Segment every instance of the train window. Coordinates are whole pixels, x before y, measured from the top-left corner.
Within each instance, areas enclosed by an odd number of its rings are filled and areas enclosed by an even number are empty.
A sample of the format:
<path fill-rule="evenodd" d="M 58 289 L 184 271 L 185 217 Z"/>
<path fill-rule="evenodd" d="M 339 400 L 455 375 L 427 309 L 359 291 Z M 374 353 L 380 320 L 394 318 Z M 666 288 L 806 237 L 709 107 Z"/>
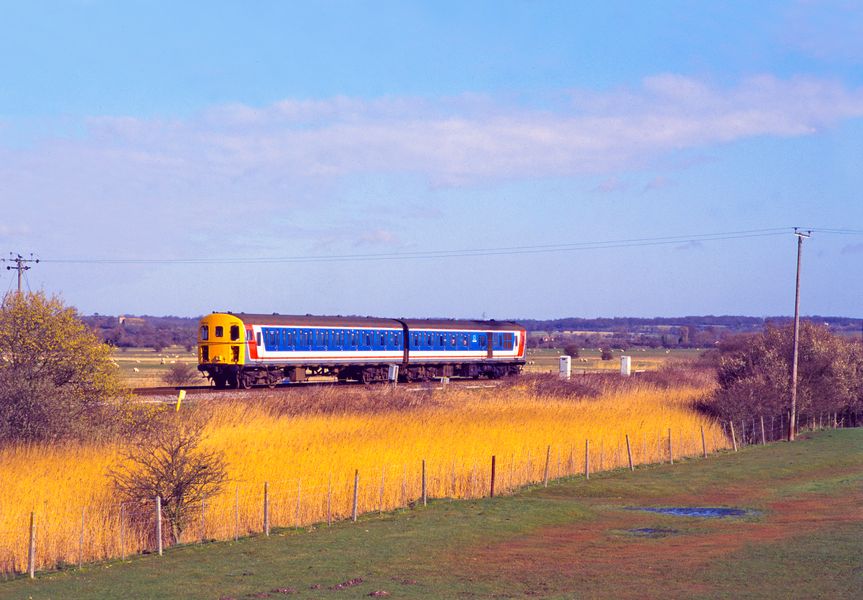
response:
<path fill-rule="evenodd" d="M 223 337 L 224 333 L 223 328 L 222 326 L 216 326 L 215 329 L 215 337 Z"/>
<path fill-rule="evenodd" d="M 364 345 L 366 346 L 370 346 L 371 344 L 371 336 L 369 333 L 365 333 L 364 338 Z"/>
<path fill-rule="evenodd" d="M 385 347 L 386 343 L 386 337 L 384 332 L 381 332 L 380 335 L 380 345 L 381 347 Z"/>
<path fill-rule="evenodd" d="M 209 328 L 205 325 L 200 327 L 200 339 L 203 340 L 208 340 Z"/>
<path fill-rule="evenodd" d="M 260 332 L 257 332 L 256 337 L 256 341 L 258 346 L 261 346 L 262 344 L 262 337 Z"/>
<path fill-rule="evenodd" d="M 467 334 L 461 334 L 462 341 L 462 345 L 463 347 L 467 347 L 468 345 L 468 338 Z"/>
<path fill-rule="evenodd" d="M 240 338 L 240 329 L 238 325 L 232 325 L 230 328 L 230 337 L 231 341 L 238 341 Z"/>
<path fill-rule="evenodd" d="M 513 333 L 505 333 L 503 336 L 503 344 L 505 349 L 510 350 L 513 348 Z"/>
<path fill-rule="evenodd" d="M 484 348 L 487 346 L 487 340 L 485 335 L 480 335 L 479 338 L 479 345 Z"/>

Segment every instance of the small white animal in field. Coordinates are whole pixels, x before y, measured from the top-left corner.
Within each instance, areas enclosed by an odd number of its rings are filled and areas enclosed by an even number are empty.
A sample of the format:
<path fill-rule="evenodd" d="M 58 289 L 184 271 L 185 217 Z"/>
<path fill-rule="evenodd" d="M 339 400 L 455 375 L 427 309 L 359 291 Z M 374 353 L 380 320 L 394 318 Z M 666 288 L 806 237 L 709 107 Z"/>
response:
<path fill-rule="evenodd" d="M 140 372 L 138 371 L 140 370 L 136 367 L 132 369 L 134 370 L 133 371 L 136 373 Z"/>

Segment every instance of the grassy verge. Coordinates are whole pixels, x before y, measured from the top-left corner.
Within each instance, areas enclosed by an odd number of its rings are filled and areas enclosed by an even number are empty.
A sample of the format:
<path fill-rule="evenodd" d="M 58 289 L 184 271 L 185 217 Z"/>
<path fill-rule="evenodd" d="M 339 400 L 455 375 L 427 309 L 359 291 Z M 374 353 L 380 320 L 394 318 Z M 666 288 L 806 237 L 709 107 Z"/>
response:
<path fill-rule="evenodd" d="M 35 581 L 23 579 L 0 583 L 0 598 L 229 598 L 284 597 L 277 589 L 292 591 L 291 598 L 354 598 L 385 590 L 392 598 L 535 597 L 569 598 L 576 597 L 650 598 L 655 597 L 854 598 L 863 587 L 863 515 L 860 510 L 863 478 L 863 429 L 822 432 L 794 444 L 781 443 L 689 461 L 597 475 L 587 483 L 579 477 L 527 490 L 515 496 L 466 502 L 433 501 L 428 507 L 360 518 L 359 522 L 305 530 L 278 530 L 270 537 L 172 548 L 162 558 L 150 555 L 39 575 Z M 674 517 L 626 509 L 637 506 L 734 506 L 753 511 L 741 519 L 702 519 Z M 643 536 L 632 531 L 649 528 L 663 531 L 659 537 Z M 339 584 L 359 579 L 363 582 L 334 589 Z"/>

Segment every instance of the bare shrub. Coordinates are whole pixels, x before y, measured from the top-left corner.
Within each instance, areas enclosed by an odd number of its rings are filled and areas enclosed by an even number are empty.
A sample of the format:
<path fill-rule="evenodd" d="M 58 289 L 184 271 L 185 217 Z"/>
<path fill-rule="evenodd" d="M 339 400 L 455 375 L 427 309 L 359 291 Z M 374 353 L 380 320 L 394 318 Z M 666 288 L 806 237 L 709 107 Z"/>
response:
<path fill-rule="evenodd" d="M 568 380 L 563 379 L 556 375 L 542 374 L 527 374 L 507 382 L 506 387 L 525 387 L 534 395 L 538 397 L 557 398 L 593 398 L 598 396 L 603 392 L 602 388 L 595 379 L 581 375 L 572 377 Z"/>
<path fill-rule="evenodd" d="M 563 349 L 565 355 L 567 355 L 574 359 L 579 358 L 580 352 L 580 347 L 576 344 L 567 344 Z"/>
<path fill-rule="evenodd" d="M 178 361 L 171 365 L 163 378 L 164 382 L 171 386 L 181 386 L 193 383 L 202 379 L 201 373 L 198 370 L 195 365 Z"/>
<path fill-rule="evenodd" d="M 790 404 L 790 378 L 792 355 L 792 325 L 769 326 L 760 334 L 747 337 L 744 343 L 729 343 L 726 350 L 719 355 L 717 374 L 719 387 L 713 395 L 701 404 L 701 409 L 725 419 L 736 419 L 785 414 Z M 859 409 L 863 387 L 863 354 L 857 344 L 830 333 L 827 327 L 801 321 L 798 372 L 798 410 L 800 414 L 819 412 L 836 412 Z"/>
<path fill-rule="evenodd" d="M 130 511 L 133 521 L 148 532 L 153 530 L 155 516 L 152 507 L 156 496 L 162 497 L 162 515 L 168 526 L 169 542 L 181 542 L 183 531 L 188 523 L 192 507 L 201 503 L 204 498 L 217 494 L 222 488 L 227 476 L 225 463 L 220 452 L 200 449 L 204 425 L 200 422 L 180 422 L 175 418 L 165 416 L 159 425 L 138 438 L 121 452 L 121 463 L 109 472 L 122 499 L 138 509 Z"/>

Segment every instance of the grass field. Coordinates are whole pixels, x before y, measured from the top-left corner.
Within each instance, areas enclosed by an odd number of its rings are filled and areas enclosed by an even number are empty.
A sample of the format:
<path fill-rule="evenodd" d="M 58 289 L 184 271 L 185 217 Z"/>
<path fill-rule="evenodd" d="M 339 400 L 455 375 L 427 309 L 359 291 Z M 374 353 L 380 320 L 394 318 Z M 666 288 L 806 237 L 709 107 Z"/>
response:
<path fill-rule="evenodd" d="M 858 598 L 863 585 L 863 429 L 806 434 L 795 444 L 779 443 L 692 460 L 596 475 L 586 482 L 578 476 L 502 498 L 450 502 L 438 499 L 428 506 L 363 516 L 358 523 L 342 522 L 330 527 L 276 530 L 269 538 L 255 537 L 227 543 L 194 544 L 170 549 L 164 557 L 148 555 L 41 575 L 34 581 L 20 579 L 0 584 L 0 598 L 183 598 L 196 599 L 289 597 L 308 598 L 361 598 L 382 591 L 394 598 L 842 598 Z M 664 516 L 630 507 L 711 506 L 737 507 L 750 511 L 741 518 L 713 519 Z M 637 534 L 648 527 L 663 532 L 655 537 Z"/>
<path fill-rule="evenodd" d="M 176 362 L 182 362 L 197 365 L 197 355 L 193 352 L 187 352 L 182 346 L 171 346 L 158 353 L 151 348 L 139 348 L 117 349 L 113 352 L 112 359 L 118 365 L 123 382 L 131 388 L 160 386 L 165 385 L 164 378 L 172 364 Z M 201 378 L 200 385 L 206 384 L 208 380 Z"/>
<path fill-rule="evenodd" d="M 631 368 L 633 372 L 656 370 L 664 365 L 694 360 L 705 350 L 701 349 L 690 349 L 632 348 L 626 351 L 612 350 L 613 358 L 609 360 L 602 360 L 600 349 L 581 349 L 579 358 L 572 359 L 571 367 L 573 374 L 596 372 L 620 371 L 620 356 L 625 355 L 631 357 Z M 525 372 L 530 373 L 559 373 L 559 357 L 564 353 L 557 349 L 527 349 Z"/>
<path fill-rule="evenodd" d="M 702 426 L 708 451 L 728 446 L 720 425 L 692 410 L 692 404 L 707 390 L 707 380 L 694 374 L 677 373 L 664 377 L 675 382 L 671 388 L 648 378 L 589 375 L 567 384 L 555 378 L 518 378 L 498 388 L 431 390 L 357 386 L 301 389 L 219 397 L 210 401 L 189 402 L 179 413 L 168 412 L 172 419 L 208 418 L 203 445 L 224 454 L 230 479 L 220 494 L 207 498 L 201 519 L 192 519 L 184 539 L 226 538 L 260 531 L 263 487 L 267 481 L 273 526 L 306 525 L 325 520 L 328 510 L 337 519 L 350 515 L 355 470 L 360 473 L 359 512 L 387 510 L 415 501 L 421 494 L 421 462 L 426 461 L 430 497 L 473 498 L 488 494 L 490 457 L 496 456 L 498 494 L 544 478 L 546 463 L 551 478 L 583 471 L 585 439 L 589 439 L 592 471 L 614 469 L 627 462 L 626 435 L 630 440 L 635 465 L 667 460 L 668 432 L 673 432 L 675 457 L 700 454 Z M 118 461 L 118 446 L 107 442 L 16 446 L 0 449 L 0 527 L 0 571 L 22 571 L 26 566 L 27 518 L 35 510 L 39 530 L 37 569 L 100 559 L 152 548 L 151 529 L 134 529 L 123 516 L 140 503 L 121 506 L 112 489 L 108 469 Z M 161 410 L 152 404 L 135 404 L 136 410 Z M 154 498 L 139 499 L 148 507 Z"/>

